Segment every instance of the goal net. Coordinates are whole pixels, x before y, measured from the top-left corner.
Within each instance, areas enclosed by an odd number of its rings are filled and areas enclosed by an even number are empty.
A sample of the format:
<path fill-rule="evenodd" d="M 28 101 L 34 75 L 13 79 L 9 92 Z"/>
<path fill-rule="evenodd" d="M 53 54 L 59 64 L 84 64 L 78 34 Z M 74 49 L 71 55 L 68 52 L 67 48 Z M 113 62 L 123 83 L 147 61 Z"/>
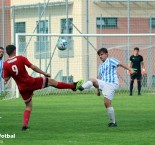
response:
<path fill-rule="evenodd" d="M 44 71 L 50 73 L 52 78 L 58 81 L 68 82 L 71 83 L 80 79 L 84 79 L 86 81 L 90 78 L 97 78 L 98 66 L 100 62 L 99 58 L 96 53 L 99 48 L 104 47 L 108 49 L 109 53 L 109 57 L 113 57 L 120 60 L 124 64 L 128 65 L 130 61 L 130 57 L 133 53 L 134 47 L 140 47 L 140 55 L 142 55 L 144 59 L 144 63 L 146 71 L 146 75 L 142 79 L 142 91 L 145 93 L 155 93 L 154 89 L 155 85 L 155 34 L 25 34 L 16 34 L 16 39 L 17 55 L 23 55 L 27 57 L 31 63 L 37 66 Z M 117 68 L 119 80 L 120 88 L 118 93 L 128 93 L 130 81 L 130 77 L 123 68 Z M 62 94 L 72 93 L 72 90 L 60 90 L 53 87 L 49 87 L 41 90 L 35 91 L 35 96 L 40 96 L 54 94 Z M 57 48 L 56 44 L 60 38 L 64 39 L 68 42 L 67 49 L 62 51 Z M 8 96 L 8 98 L 13 96 L 18 98 L 18 89 L 11 80 L 8 89 L 8 91 L 10 86 L 11 93 Z M 30 69 L 27 69 L 28 73 L 33 77 L 37 77 L 42 76 L 35 72 Z M 92 89 L 85 92 L 95 93 L 95 89 Z M 134 87 L 136 91 L 137 82 L 136 81 Z"/>

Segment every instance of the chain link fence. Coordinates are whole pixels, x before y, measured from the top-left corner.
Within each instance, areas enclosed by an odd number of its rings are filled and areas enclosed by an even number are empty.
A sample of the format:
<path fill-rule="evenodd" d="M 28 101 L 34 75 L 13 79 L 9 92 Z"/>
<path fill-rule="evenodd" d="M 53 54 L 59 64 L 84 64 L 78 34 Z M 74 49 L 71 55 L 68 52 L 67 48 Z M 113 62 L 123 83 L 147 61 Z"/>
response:
<path fill-rule="evenodd" d="M 23 1 L 15 0 L 0 0 L 0 45 L 4 47 L 9 44 L 16 44 L 16 39 L 15 35 L 19 33 L 50 34 L 54 33 L 63 34 L 82 34 L 86 33 L 93 34 L 130 34 L 149 33 L 151 34 L 155 32 L 155 0 L 117 0 L 53 0 L 27 0 Z M 85 37 L 75 38 L 69 37 L 67 38 L 70 43 L 69 53 L 67 52 L 57 52 L 53 53 L 54 47 L 58 38 L 38 37 L 33 38 L 25 36 L 20 36 L 19 53 L 24 55 L 31 59 L 33 55 L 37 66 L 46 71 L 50 58 L 58 57 L 59 59 L 53 61 L 53 59 L 50 64 L 48 70 L 55 79 L 68 82 L 75 81 L 82 77 L 86 80 L 91 77 L 96 77 L 97 73 L 97 68 L 99 61 L 95 51 L 104 46 L 109 49 L 109 55 L 121 59 L 122 63 L 128 64 L 130 55 L 133 53 L 133 47 L 140 47 L 140 53 L 144 58 L 144 63 L 147 71 L 147 75 L 143 77 L 142 84 L 144 92 L 154 93 L 155 80 L 154 51 L 154 37 L 150 36 L 146 37 L 106 37 Z M 118 69 L 120 85 L 122 89 L 118 92 L 123 93 L 128 91 L 130 78 L 127 76 L 125 71 Z M 62 72 L 61 67 L 53 74 L 56 65 L 58 68 L 61 63 L 65 63 L 65 71 Z M 6 54 L 4 59 L 8 59 Z M 72 66 L 77 66 L 74 70 Z M 4 87 L 3 91 L 8 90 Z M 34 72 L 32 75 L 37 76 Z M 56 92 L 60 92 L 60 90 L 56 90 Z M 51 91 L 49 88 L 49 94 Z"/>

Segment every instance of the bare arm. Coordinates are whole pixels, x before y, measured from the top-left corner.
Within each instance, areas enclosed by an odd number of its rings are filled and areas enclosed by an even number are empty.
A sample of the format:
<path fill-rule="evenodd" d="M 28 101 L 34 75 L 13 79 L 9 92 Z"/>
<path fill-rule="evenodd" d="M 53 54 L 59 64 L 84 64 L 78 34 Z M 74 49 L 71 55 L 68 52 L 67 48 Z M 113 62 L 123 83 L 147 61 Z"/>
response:
<path fill-rule="evenodd" d="M 136 72 L 129 67 L 123 64 L 119 64 L 120 67 L 122 67 L 127 70 L 132 74 L 134 74 Z"/>
<path fill-rule="evenodd" d="M 141 71 L 142 75 L 143 76 L 146 74 L 144 64 L 144 62 L 141 62 L 142 72 Z"/>
<path fill-rule="evenodd" d="M 130 60 L 130 64 L 129 62 L 128 66 L 130 69 L 132 66 L 132 62 Z M 128 71 L 127 69 L 127 74 L 130 75 L 129 69 Z"/>
<path fill-rule="evenodd" d="M 129 62 L 128 67 L 130 67 L 131 68 L 132 66 L 132 62 L 130 60 L 130 64 Z"/>
<path fill-rule="evenodd" d="M 144 64 L 144 62 L 141 62 L 141 65 L 142 69 L 145 69 Z"/>
<path fill-rule="evenodd" d="M 46 77 L 50 77 L 51 75 L 43 71 L 39 68 L 36 66 L 32 64 L 30 67 L 31 69 L 38 73 L 42 74 Z"/>

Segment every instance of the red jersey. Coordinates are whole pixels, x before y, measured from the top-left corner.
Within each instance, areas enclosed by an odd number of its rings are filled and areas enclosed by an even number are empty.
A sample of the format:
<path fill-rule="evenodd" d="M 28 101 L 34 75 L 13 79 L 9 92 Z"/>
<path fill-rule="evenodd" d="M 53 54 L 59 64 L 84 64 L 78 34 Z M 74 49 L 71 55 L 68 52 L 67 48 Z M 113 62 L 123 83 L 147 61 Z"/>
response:
<path fill-rule="evenodd" d="M 25 90 L 31 90 L 33 85 L 34 85 L 35 79 L 33 77 L 29 76 L 28 72 L 26 70 L 25 66 L 30 67 L 32 65 L 28 60 L 26 57 L 22 56 L 15 56 L 12 58 L 10 58 L 4 62 L 3 69 L 3 76 L 4 78 L 11 77 L 14 79 L 20 91 Z"/>

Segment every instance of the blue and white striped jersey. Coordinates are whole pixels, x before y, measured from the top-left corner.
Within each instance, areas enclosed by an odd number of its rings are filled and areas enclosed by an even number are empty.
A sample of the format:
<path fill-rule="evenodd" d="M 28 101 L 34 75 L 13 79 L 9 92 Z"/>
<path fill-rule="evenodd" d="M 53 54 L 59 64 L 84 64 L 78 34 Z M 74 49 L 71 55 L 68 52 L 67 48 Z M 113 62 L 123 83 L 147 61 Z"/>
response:
<path fill-rule="evenodd" d="M 1 82 L 2 73 L 4 60 L 2 60 L 4 59 L 0 60 L 0 80 Z"/>
<path fill-rule="evenodd" d="M 101 63 L 98 68 L 98 75 L 101 79 L 102 80 L 109 83 L 119 84 L 118 80 L 117 71 L 116 69 L 120 63 L 120 61 L 114 58 L 108 58 L 104 61 L 106 62 Z"/>

